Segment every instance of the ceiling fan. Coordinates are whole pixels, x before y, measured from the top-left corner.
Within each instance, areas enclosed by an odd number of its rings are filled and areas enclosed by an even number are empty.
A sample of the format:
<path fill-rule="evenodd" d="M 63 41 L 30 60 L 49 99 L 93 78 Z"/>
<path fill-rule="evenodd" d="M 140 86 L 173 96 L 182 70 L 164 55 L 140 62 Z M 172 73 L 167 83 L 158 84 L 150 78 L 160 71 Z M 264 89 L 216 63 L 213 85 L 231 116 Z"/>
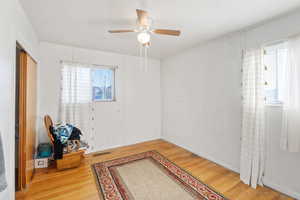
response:
<path fill-rule="evenodd" d="M 139 43 L 140 43 L 144 46 L 148 47 L 150 44 L 151 33 L 152 34 L 158 34 L 175 36 L 179 36 L 181 32 L 179 31 L 181 30 L 158 29 L 152 29 L 151 27 L 152 23 L 152 19 L 148 16 L 148 12 L 140 9 L 136 9 L 137 17 L 137 29 L 133 29 L 115 30 L 110 30 L 107 32 L 112 33 L 123 33 L 134 32 L 138 33 L 137 35 L 137 39 Z"/>

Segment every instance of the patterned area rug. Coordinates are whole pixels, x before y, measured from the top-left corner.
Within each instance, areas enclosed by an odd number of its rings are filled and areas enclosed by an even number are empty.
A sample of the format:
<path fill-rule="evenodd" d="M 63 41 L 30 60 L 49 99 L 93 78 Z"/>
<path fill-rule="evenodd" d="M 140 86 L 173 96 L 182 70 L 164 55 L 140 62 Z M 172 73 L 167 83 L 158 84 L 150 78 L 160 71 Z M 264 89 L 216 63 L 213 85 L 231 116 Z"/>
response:
<path fill-rule="evenodd" d="M 191 175 L 167 159 L 156 151 L 151 151 L 142 153 L 109 161 L 94 164 L 93 167 L 96 178 L 99 188 L 99 193 L 103 200 L 192 200 L 196 199 L 203 200 L 225 200 L 225 198 Z"/>

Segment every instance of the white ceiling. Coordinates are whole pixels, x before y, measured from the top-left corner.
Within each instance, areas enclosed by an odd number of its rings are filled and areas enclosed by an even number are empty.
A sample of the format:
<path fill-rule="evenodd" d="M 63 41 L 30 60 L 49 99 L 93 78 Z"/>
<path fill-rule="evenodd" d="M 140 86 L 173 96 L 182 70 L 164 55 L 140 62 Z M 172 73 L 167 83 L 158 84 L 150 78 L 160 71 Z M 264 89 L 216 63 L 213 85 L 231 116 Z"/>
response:
<path fill-rule="evenodd" d="M 175 37 L 159 35 L 154 35 L 151 41 L 150 56 L 158 58 L 162 58 L 199 43 L 236 30 L 267 20 L 295 9 L 300 5 L 300 0 L 20 0 L 34 27 L 40 39 L 40 40 L 82 47 L 115 52 L 133 55 L 138 55 L 139 49 L 135 33 L 117 34 L 110 34 L 106 31 L 110 29 L 130 28 L 134 27 L 136 19 L 135 8 L 141 8 L 147 10 L 154 20 L 154 27 L 161 28 L 179 29 L 183 32 L 179 38 Z"/>

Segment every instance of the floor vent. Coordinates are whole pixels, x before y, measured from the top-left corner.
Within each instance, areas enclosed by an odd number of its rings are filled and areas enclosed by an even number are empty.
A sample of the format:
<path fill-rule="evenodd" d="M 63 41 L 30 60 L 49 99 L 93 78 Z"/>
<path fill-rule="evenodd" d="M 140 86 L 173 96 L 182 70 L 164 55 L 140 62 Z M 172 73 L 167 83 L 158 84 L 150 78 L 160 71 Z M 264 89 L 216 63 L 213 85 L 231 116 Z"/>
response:
<path fill-rule="evenodd" d="M 191 153 L 191 157 L 199 157 L 197 154 Z"/>

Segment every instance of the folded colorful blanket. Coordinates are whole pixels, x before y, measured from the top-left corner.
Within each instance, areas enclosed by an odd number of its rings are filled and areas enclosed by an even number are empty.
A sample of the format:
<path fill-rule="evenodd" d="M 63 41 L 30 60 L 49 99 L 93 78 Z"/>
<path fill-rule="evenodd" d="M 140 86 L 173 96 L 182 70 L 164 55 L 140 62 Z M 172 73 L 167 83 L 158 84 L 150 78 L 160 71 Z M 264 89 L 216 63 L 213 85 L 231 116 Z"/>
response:
<path fill-rule="evenodd" d="M 72 133 L 74 127 L 72 125 L 68 124 L 60 123 L 62 124 L 58 124 L 53 127 L 53 134 L 55 134 L 57 138 L 58 139 L 60 140 L 62 144 L 66 144 L 68 140 Z"/>

